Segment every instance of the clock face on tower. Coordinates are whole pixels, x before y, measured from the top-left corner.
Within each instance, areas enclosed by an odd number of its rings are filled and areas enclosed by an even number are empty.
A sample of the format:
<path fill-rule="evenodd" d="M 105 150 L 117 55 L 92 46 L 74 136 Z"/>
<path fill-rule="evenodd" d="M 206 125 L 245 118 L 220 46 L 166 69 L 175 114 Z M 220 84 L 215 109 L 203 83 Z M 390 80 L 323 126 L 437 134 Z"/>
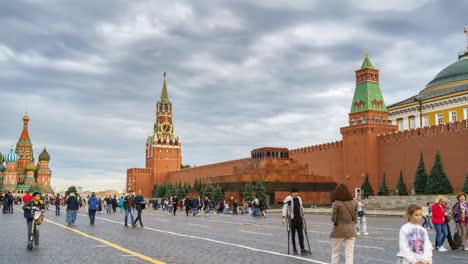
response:
<path fill-rule="evenodd" d="M 172 131 L 172 126 L 169 122 L 165 122 L 161 125 L 162 133 L 165 134 L 170 134 Z"/>

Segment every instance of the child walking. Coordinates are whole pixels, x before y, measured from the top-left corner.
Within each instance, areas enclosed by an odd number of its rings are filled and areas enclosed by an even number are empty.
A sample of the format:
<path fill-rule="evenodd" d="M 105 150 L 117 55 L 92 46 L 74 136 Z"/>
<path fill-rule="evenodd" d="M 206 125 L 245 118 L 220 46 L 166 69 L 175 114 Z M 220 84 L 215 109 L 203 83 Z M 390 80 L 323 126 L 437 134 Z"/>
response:
<path fill-rule="evenodd" d="M 411 204 L 407 209 L 408 223 L 402 226 L 399 233 L 399 253 L 396 255 L 399 257 L 398 262 L 400 264 L 432 264 L 432 250 L 433 248 L 428 236 L 427 230 L 420 225 L 422 218 L 422 209 L 419 205 Z"/>

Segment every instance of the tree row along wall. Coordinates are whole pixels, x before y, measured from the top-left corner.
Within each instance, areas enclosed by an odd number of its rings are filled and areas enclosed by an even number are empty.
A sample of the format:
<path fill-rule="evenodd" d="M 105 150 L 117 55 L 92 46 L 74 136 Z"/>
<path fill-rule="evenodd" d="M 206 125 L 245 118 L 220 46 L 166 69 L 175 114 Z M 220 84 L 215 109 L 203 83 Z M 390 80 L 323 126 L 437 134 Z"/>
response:
<path fill-rule="evenodd" d="M 176 171 L 168 173 L 168 182 L 174 184 L 188 182 L 193 186 L 195 179 L 201 179 L 203 184 L 205 184 L 208 177 L 232 175 L 234 170 L 234 167 L 248 162 L 252 159 L 250 157 L 241 159 L 223 162 L 207 165 L 200 166 Z"/>
<path fill-rule="evenodd" d="M 337 181 L 340 176 L 344 174 L 343 163 L 343 146 L 342 141 L 337 141 L 331 143 L 323 144 L 290 150 L 290 157 L 296 161 L 303 164 L 307 164 L 309 168 L 309 174 L 313 175 L 324 176 L 331 176 L 334 181 Z"/>
<path fill-rule="evenodd" d="M 390 190 L 395 190 L 401 169 L 403 171 L 404 179 L 406 185 L 409 193 L 411 190 L 414 179 L 414 175 L 419 159 L 419 152 L 423 151 L 425 165 L 429 175 L 434 162 L 436 150 L 440 151 L 445 173 L 447 174 L 455 192 L 461 191 L 468 168 L 468 155 L 466 154 L 468 149 L 468 124 L 466 119 L 448 124 L 421 128 L 379 135 L 378 139 L 379 149 L 379 165 L 378 186 L 373 186 L 376 193 L 382 181 L 384 171 L 385 172 L 387 184 Z"/>

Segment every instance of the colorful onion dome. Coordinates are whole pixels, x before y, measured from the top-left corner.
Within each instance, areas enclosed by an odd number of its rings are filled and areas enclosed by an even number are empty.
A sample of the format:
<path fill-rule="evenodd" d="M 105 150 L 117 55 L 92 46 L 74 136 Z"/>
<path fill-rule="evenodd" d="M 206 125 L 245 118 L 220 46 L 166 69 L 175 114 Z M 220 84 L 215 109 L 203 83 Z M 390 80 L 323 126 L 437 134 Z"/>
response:
<path fill-rule="evenodd" d="M 44 149 L 40 155 L 39 156 L 39 161 L 50 161 L 50 156 L 46 149 L 46 147 L 44 147 Z"/>
<path fill-rule="evenodd" d="M 17 162 L 19 158 L 17 154 L 14 151 L 12 146 L 11 149 L 9 153 L 5 156 L 5 161 L 8 162 Z"/>
<path fill-rule="evenodd" d="M 2 163 L 0 163 L 0 172 L 4 172 L 6 168 L 4 167 Z"/>
<path fill-rule="evenodd" d="M 26 166 L 26 171 L 34 171 L 38 168 L 36 166 L 32 161 L 30 164 L 29 162 Z"/>

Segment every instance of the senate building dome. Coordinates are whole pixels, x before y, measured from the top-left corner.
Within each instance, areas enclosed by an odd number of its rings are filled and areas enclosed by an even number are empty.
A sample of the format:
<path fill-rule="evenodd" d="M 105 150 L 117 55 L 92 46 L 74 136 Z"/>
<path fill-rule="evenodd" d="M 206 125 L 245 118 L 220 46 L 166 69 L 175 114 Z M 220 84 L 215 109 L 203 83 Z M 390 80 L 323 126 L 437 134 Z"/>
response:
<path fill-rule="evenodd" d="M 465 26 L 465 33 L 467 40 L 466 48 L 458 54 L 458 60 L 442 69 L 418 94 L 404 100 L 388 106 L 389 118 L 392 123 L 398 126 L 398 130 L 414 129 L 420 127 L 443 124 L 461 120 L 468 119 L 468 28 Z"/>

